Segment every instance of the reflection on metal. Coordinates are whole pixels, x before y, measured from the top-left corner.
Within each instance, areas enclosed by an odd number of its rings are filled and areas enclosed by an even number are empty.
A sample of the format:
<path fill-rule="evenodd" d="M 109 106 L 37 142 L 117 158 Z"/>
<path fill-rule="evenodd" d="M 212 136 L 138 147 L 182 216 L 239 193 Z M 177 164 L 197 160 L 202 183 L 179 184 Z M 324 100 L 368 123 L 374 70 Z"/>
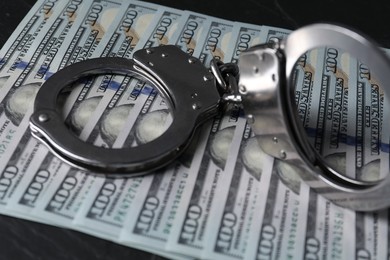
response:
<path fill-rule="evenodd" d="M 336 48 L 347 50 L 349 54 L 363 62 L 373 71 L 380 82 L 390 82 L 390 63 L 384 54 L 369 41 L 353 31 L 339 26 L 324 24 L 317 24 L 304 27 L 292 33 L 286 40 L 279 43 L 272 43 L 255 47 L 242 54 L 239 61 L 240 76 L 239 87 L 242 97 L 244 108 L 252 123 L 252 128 L 259 137 L 259 143 L 263 150 L 272 156 L 304 170 L 298 171 L 302 179 L 306 181 L 312 188 L 336 204 L 356 210 L 367 211 L 388 207 L 390 203 L 390 173 L 381 181 L 372 182 L 370 178 L 352 179 L 339 172 L 337 167 L 326 162 L 310 144 L 298 115 L 295 102 L 294 89 L 292 82 L 293 70 L 300 57 L 308 51 L 317 48 L 330 46 Z M 387 100 L 390 96 L 390 89 L 383 89 Z"/>
<path fill-rule="evenodd" d="M 265 152 L 280 160 L 278 164 L 278 173 L 283 181 L 290 182 L 293 187 L 299 186 L 296 175 L 288 173 L 293 170 L 315 190 L 336 204 L 356 210 L 366 211 L 380 209 L 390 205 L 390 174 L 380 181 L 372 182 L 372 176 L 378 173 L 373 170 L 375 165 L 367 170 L 372 174 L 358 173 L 363 177 L 359 179 L 351 179 L 339 172 L 339 168 L 326 162 L 310 144 L 296 110 L 294 88 L 292 82 L 294 66 L 301 56 L 311 49 L 329 46 L 346 50 L 374 70 L 379 82 L 390 82 L 390 63 L 383 53 L 369 41 L 353 31 L 339 26 L 324 24 L 317 24 L 302 28 L 290 34 L 286 40 L 253 47 L 241 54 L 239 61 L 239 79 L 236 65 L 213 61 L 210 70 L 205 68 L 198 59 L 189 56 L 173 46 L 165 46 L 137 51 L 134 55 L 134 60 L 119 58 L 100 58 L 81 62 L 70 66 L 52 76 L 40 89 L 36 97 L 34 113 L 31 118 L 30 127 L 33 135 L 44 143 L 58 156 L 69 163 L 80 168 L 112 175 L 119 174 L 136 175 L 143 174 L 164 166 L 175 159 L 190 142 L 196 128 L 207 119 L 218 114 L 222 104 L 228 102 L 243 103 L 247 118 L 257 136 L 258 143 Z M 71 134 L 61 120 L 56 102 L 62 90 L 80 78 L 92 75 L 109 73 L 134 76 L 146 81 L 156 87 L 169 105 L 172 122 L 164 133 L 150 132 L 151 136 L 138 136 L 138 140 L 142 145 L 130 148 L 114 149 L 106 149 L 82 142 L 76 136 Z M 147 119 L 165 121 L 161 113 Z M 390 92 L 386 87 L 385 96 L 389 100 Z M 261 169 L 254 168 L 249 164 L 260 175 Z M 227 160 L 223 157 L 217 159 L 221 161 Z M 229 134 L 224 139 L 232 138 Z M 344 162 L 341 157 L 339 163 Z"/>
<path fill-rule="evenodd" d="M 175 46 L 164 46 L 157 48 L 153 48 L 136 52 L 133 60 L 121 58 L 100 58 L 83 61 L 67 67 L 49 78 L 40 89 L 35 100 L 35 109 L 31 119 L 30 128 L 33 135 L 48 146 L 54 153 L 65 161 L 76 167 L 99 173 L 114 175 L 125 174 L 129 176 L 144 174 L 169 163 L 182 153 L 192 137 L 196 128 L 208 118 L 215 116 L 219 111 L 220 95 L 217 90 L 215 79 L 211 72 L 203 66 L 199 60 L 194 58 L 188 61 L 188 55 Z M 63 122 L 57 107 L 57 99 L 62 90 L 66 88 L 79 79 L 96 74 L 114 74 L 129 75 L 146 81 L 158 89 L 170 106 L 172 117 L 172 123 L 165 132 L 160 135 L 154 135 L 151 142 L 135 147 L 118 149 L 107 149 L 83 142 L 75 135 L 69 131 Z M 44 114 L 48 118 L 44 121 L 38 119 Z M 197 104 L 196 109 L 193 108 L 193 104 Z M 205 81 L 204 78 L 211 79 Z"/>

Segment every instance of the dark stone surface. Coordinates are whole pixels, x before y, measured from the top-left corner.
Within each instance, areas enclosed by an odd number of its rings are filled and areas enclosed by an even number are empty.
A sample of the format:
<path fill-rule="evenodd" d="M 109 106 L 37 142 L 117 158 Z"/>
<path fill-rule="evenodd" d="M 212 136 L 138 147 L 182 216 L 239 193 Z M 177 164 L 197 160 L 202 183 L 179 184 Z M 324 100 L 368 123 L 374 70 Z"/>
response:
<path fill-rule="evenodd" d="M 43 260 L 50 259 L 62 260 L 69 259 L 89 259 L 104 260 L 127 259 L 143 259 L 158 260 L 165 259 L 158 256 L 154 256 L 148 253 L 123 246 L 104 240 L 100 239 L 75 231 L 32 222 L 5 216 L 0 216 L 0 260 L 7 260 L 16 259 L 20 260 L 29 259 L 39 259 Z"/>
<path fill-rule="evenodd" d="M 349 3 L 346 1 L 326 0 L 321 1 L 257 0 L 224 1 L 220 0 L 208 1 L 183 0 L 179 1 L 169 0 L 153 0 L 152 2 L 181 9 L 185 9 L 207 14 L 231 20 L 293 29 L 306 24 L 317 22 L 327 22 L 340 23 L 357 29 L 365 33 L 385 47 L 390 47 L 390 32 L 387 27 L 390 23 L 390 2 L 378 1 L 353 1 Z M 77 232 L 0 215 L 0 259 L 132 259 L 161 259 L 160 257 L 126 247 Z M 1 47 L 17 25 L 35 2 L 35 0 L 0 0 L 0 45 Z"/>

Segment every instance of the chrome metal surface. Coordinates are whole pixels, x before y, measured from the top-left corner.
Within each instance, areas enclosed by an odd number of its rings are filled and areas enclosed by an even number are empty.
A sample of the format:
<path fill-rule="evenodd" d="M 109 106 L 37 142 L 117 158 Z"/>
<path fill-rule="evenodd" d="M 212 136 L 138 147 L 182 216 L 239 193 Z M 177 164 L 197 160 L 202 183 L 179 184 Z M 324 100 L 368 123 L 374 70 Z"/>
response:
<path fill-rule="evenodd" d="M 35 111 L 31 118 L 30 127 L 33 135 L 44 143 L 57 155 L 69 163 L 83 169 L 112 174 L 124 173 L 133 175 L 144 174 L 167 164 L 176 158 L 185 148 L 197 127 L 207 119 L 216 115 L 219 111 L 220 103 L 229 102 L 243 103 L 248 121 L 252 126 L 264 151 L 276 158 L 292 165 L 299 170 L 302 179 L 308 183 L 314 190 L 338 205 L 361 211 L 370 211 L 390 206 L 390 173 L 382 181 L 369 183 L 346 178 L 327 164 L 308 142 L 302 125 L 297 115 L 294 100 L 294 88 L 290 81 L 295 64 L 304 53 L 315 48 L 330 46 L 346 50 L 374 70 L 378 80 L 383 83 L 390 82 L 390 61 L 371 41 L 348 29 L 339 26 L 326 24 L 317 24 L 302 28 L 290 34 L 285 41 L 256 46 L 242 53 L 239 60 L 240 78 L 237 86 L 238 71 L 235 64 L 224 64 L 218 61 L 212 62 L 210 71 L 204 67 L 198 59 L 189 56 L 173 46 L 166 46 L 141 50 L 134 54 L 134 61 L 121 58 L 104 58 L 89 60 L 72 65 L 55 74 L 42 86 L 37 95 L 35 105 Z M 153 141 L 139 147 L 118 149 L 105 149 L 85 143 L 68 131 L 56 109 L 57 97 L 63 89 L 82 77 L 104 73 L 130 75 L 147 81 L 158 89 L 172 108 L 173 122 L 166 132 Z M 384 89 L 386 98 L 390 99 L 390 90 L 387 85 Z"/>
<path fill-rule="evenodd" d="M 330 46 L 346 50 L 355 57 L 359 59 L 374 71 L 378 80 L 385 84 L 390 82 L 390 62 L 382 51 L 365 38 L 350 30 L 339 26 L 326 24 L 316 24 L 299 29 L 290 34 L 286 41 L 279 44 L 273 44 L 258 46 L 242 53 L 239 62 L 240 75 L 239 88 L 242 96 L 244 108 L 256 134 L 260 135 L 259 142 L 263 150 L 274 157 L 289 163 L 299 168 L 301 177 L 317 192 L 338 205 L 360 211 L 369 211 L 384 208 L 390 206 L 390 173 L 382 181 L 375 183 L 367 183 L 344 178 L 342 174 L 328 166 L 308 142 L 302 125 L 297 116 L 294 101 L 294 88 L 290 82 L 294 65 L 304 53 L 314 48 Z M 390 87 L 385 85 L 384 90 L 386 98 L 390 98 Z"/>
<path fill-rule="evenodd" d="M 222 89 L 224 91 L 226 91 L 228 87 L 223 77 L 220 68 L 219 70 L 219 65 L 221 65 L 221 61 L 214 59 L 212 59 L 210 63 L 210 67 L 211 71 L 215 77 L 218 84 Z"/>
<path fill-rule="evenodd" d="M 174 46 L 165 46 L 137 51 L 134 55 L 134 61 L 121 58 L 100 58 L 88 60 L 72 65 L 56 73 L 46 81 L 37 94 L 35 101 L 34 113 L 31 117 L 30 126 L 33 135 L 48 146 L 55 154 L 67 162 L 77 167 L 99 173 L 136 175 L 151 171 L 167 164 L 177 157 L 187 145 L 195 130 L 202 122 L 218 113 L 220 98 L 213 75 L 199 61 L 193 57 L 189 63 L 189 56 Z M 64 88 L 69 86 L 80 78 L 99 74 L 117 74 L 134 76 L 148 82 L 156 87 L 170 105 L 173 121 L 169 128 L 158 138 L 146 144 L 132 148 L 114 149 L 107 149 L 83 142 L 75 135 L 69 131 L 63 122 L 59 111 L 56 110 L 58 96 Z M 193 108 L 193 104 L 197 104 L 196 109 Z"/>

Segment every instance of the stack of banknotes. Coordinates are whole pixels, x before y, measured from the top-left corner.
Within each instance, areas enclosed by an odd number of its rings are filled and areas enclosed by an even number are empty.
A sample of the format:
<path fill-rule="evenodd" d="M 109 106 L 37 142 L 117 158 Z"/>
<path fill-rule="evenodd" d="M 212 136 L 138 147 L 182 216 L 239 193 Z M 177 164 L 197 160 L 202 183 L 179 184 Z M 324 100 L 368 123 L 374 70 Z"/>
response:
<path fill-rule="evenodd" d="M 255 136 L 246 121 L 242 107 L 238 105 L 229 105 L 223 114 L 206 123 L 201 129 L 187 152 L 170 166 L 154 174 L 132 178 L 115 178 L 92 175 L 63 163 L 31 136 L 28 128 L 35 95 L 43 82 L 55 72 L 71 64 L 90 58 L 114 56 L 128 58 L 138 49 L 169 44 L 176 45 L 189 54 L 199 58 L 206 66 L 214 56 L 225 62 L 237 62 L 240 53 L 254 45 L 284 38 L 289 34 L 289 30 L 229 21 L 189 11 L 178 10 L 145 2 L 117 0 L 38 0 L 0 51 L 0 213 L 21 218 L 76 230 L 124 245 L 158 254 L 173 259 L 384 259 L 388 257 L 390 248 L 389 210 L 361 213 L 338 207 L 315 193 L 298 178 L 297 169 L 267 155 L 258 147 Z M 314 146 L 337 167 L 363 180 L 377 179 L 389 170 L 389 126 L 380 124 L 381 119 L 389 117 L 390 108 L 379 85 L 370 75 L 370 70 L 358 61 L 331 48 L 324 48 L 304 55 L 295 68 L 296 98 L 300 116 Z M 98 146 L 110 148 L 140 145 L 153 139 L 166 129 L 170 121 L 169 107 L 153 87 L 129 76 L 103 75 L 80 82 L 63 102 L 63 120 L 81 139 Z M 370 135 L 371 142 L 348 143 L 343 136 Z M 330 135 L 320 136 L 316 130 L 329 125 L 335 127 Z M 371 102 L 364 102 L 362 98 L 350 98 L 355 95 L 365 95 Z M 331 145 L 324 147 L 319 142 L 328 139 Z M 312 88 L 317 81 L 323 88 Z M 324 84 L 324 78 L 328 79 L 328 87 Z"/>

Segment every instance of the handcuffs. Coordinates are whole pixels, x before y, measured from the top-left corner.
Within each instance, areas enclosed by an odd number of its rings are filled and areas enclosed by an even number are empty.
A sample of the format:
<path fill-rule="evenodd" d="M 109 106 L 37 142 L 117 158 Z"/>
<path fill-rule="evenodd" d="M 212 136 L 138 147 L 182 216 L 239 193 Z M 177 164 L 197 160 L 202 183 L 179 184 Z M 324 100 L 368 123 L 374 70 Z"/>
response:
<path fill-rule="evenodd" d="M 306 183 L 318 193 L 338 205 L 359 211 L 370 211 L 390 206 L 390 174 L 380 181 L 370 183 L 347 179 L 334 169 L 328 166 L 309 143 L 302 125 L 298 119 L 294 99 L 294 90 L 290 83 L 295 64 L 303 54 L 311 49 L 328 46 L 348 50 L 351 55 L 358 58 L 374 71 L 381 82 L 390 82 L 390 62 L 382 51 L 365 38 L 351 30 L 336 25 L 324 24 L 315 24 L 304 27 L 293 32 L 283 41 L 265 44 L 253 47 L 242 53 L 239 59 L 239 82 L 233 80 L 234 69 L 218 67 L 215 63 L 209 70 L 198 59 L 189 56 L 174 46 L 164 46 L 139 50 L 134 53 L 132 60 L 121 58 L 100 58 L 88 60 L 71 65 L 56 73 L 47 80 L 40 89 L 35 100 L 34 111 L 30 121 L 31 134 L 49 147 L 52 152 L 65 161 L 79 168 L 109 174 L 125 173 L 129 176 L 144 174 L 169 164 L 183 152 L 194 134 L 195 129 L 208 119 L 217 115 L 226 102 L 242 102 L 247 118 L 258 138 L 260 147 L 270 155 L 298 167 L 300 176 Z M 116 74 L 134 76 L 154 85 L 170 104 L 173 121 L 168 129 L 158 138 L 144 145 L 130 148 L 114 149 L 107 149 L 83 142 L 66 127 L 57 108 L 57 99 L 62 90 L 81 78 L 97 74 Z M 390 98 L 390 87 L 383 87 L 386 98 Z"/>

